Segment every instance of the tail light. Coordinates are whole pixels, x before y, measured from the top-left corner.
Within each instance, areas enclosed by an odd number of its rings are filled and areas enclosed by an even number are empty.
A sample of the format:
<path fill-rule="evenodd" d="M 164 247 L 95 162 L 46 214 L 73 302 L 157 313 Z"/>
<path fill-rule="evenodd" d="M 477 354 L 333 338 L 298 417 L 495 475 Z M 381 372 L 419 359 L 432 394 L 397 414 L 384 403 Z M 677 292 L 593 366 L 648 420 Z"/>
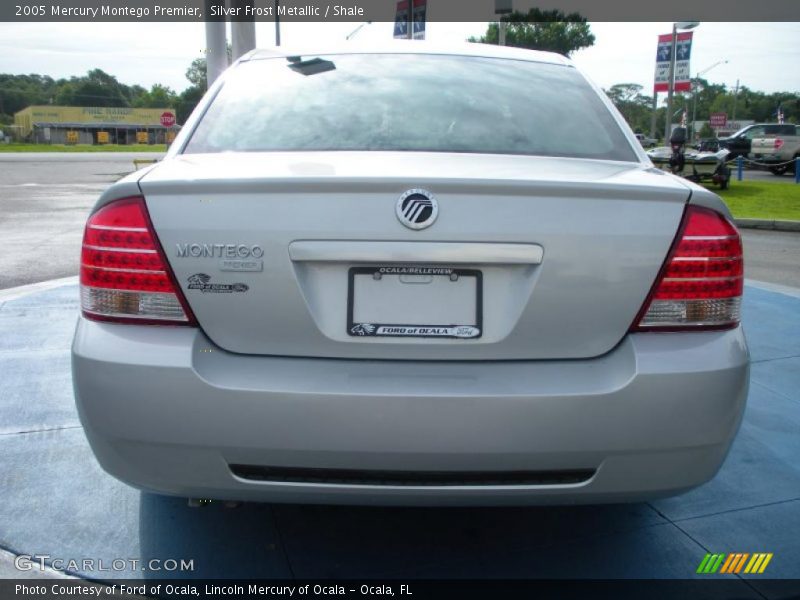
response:
<path fill-rule="evenodd" d="M 677 237 L 655 284 L 631 330 L 636 331 L 678 331 L 705 329 L 727 329 L 737 326 L 740 320 L 740 308 L 743 289 L 743 256 L 741 239 L 734 225 L 720 213 L 704 207 L 690 206 L 686 210 Z"/>
<path fill-rule="evenodd" d="M 95 320 L 160 324 L 195 325 L 195 319 L 170 269 L 152 226 L 143 197 L 129 197 L 108 204 L 90 216 L 84 232 L 80 269 L 81 303 L 84 316 Z"/>
<path fill-rule="evenodd" d="M 780 138 L 776 138 L 774 142 L 774 148 L 776 151 L 781 149 L 782 148 L 784 144 L 784 140 Z"/>

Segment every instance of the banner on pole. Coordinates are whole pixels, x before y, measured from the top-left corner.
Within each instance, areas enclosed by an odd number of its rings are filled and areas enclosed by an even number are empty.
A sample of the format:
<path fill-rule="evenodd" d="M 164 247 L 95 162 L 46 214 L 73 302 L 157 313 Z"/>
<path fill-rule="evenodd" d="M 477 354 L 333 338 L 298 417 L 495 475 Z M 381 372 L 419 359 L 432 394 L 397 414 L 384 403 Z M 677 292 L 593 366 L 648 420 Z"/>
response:
<path fill-rule="evenodd" d="M 396 39 L 407 39 L 408 35 L 409 11 L 410 0 L 399 0 L 396 5 L 396 13 L 395 18 L 394 33 L 393 37 Z"/>
<path fill-rule="evenodd" d="M 676 52 L 675 57 L 674 85 L 673 92 L 691 91 L 690 61 L 693 32 L 679 32 L 677 36 Z M 659 35 L 657 50 L 654 92 L 668 92 L 669 73 L 672 48 L 672 34 Z"/>
<path fill-rule="evenodd" d="M 424 40 L 426 31 L 426 20 L 427 0 L 399 0 L 396 4 L 396 9 L 394 31 L 393 37 L 396 39 L 408 39 L 408 29 L 410 20 L 412 25 L 412 33 L 413 39 Z M 411 20 L 409 17 L 409 10 L 411 10 Z"/>
<path fill-rule="evenodd" d="M 426 31 L 426 18 L 427 0 L 413 0 L 413 39 L 424 40 Z"/>

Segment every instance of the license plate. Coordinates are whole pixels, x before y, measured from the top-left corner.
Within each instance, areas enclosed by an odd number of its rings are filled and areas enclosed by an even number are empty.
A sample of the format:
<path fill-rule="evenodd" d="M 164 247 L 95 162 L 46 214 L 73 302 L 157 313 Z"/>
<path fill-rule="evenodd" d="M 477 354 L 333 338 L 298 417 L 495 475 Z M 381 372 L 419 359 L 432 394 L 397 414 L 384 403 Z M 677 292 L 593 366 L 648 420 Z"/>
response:
<path fill-rule="evenodd" d="M 482 274 L 479 270 L 417 265 L 370 266 L 349 268 L 347 333 L 351 336 L 444 338 L 471 339 L 479 338 L 482 333 Z"/>

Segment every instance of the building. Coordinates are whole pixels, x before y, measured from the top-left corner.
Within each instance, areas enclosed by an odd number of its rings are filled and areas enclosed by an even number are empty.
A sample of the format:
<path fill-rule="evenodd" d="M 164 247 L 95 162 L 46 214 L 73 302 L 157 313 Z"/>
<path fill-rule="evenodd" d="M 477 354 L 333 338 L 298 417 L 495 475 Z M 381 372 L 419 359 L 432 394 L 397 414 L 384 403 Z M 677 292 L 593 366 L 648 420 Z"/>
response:
<path fill-rule="evenodd" d="M 30 106 L 14 114 L 16 134 L 21 140 L 37 143 L 68 144 L 127 144 L 142 143 L 151 144 L 171 142 L 174 138 L 177 128 L 174 108 L 75 107 L 61 106 Z"/>
<path fill-rule="evenodd" d="M 724 127 L 714 129 L 717 138 L 727 137 L 747 126 L 754 124 L 755 120 L 728 120 Z M 694 131 L 700 132 L 706 123 L 708 121 L 694 121 Z"/>

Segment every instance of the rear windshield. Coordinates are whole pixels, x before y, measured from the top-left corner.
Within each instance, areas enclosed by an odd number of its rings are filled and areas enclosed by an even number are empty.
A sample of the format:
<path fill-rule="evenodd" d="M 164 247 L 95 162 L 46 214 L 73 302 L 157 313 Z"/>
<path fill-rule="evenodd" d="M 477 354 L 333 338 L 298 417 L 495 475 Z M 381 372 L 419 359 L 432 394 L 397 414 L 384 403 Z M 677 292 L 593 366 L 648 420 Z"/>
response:
<path fill-rule="evenodd" d="M 376 54 L 290 57 L 245 62 L 236 67 L 192 134 L 184 153 L 210 153 L 228 151 L 416 151 L 536 155 L 634 161 L 638 158 L 600 97 L 576 70 L 568 66 L 512 60 L 453 56 Z"/>

